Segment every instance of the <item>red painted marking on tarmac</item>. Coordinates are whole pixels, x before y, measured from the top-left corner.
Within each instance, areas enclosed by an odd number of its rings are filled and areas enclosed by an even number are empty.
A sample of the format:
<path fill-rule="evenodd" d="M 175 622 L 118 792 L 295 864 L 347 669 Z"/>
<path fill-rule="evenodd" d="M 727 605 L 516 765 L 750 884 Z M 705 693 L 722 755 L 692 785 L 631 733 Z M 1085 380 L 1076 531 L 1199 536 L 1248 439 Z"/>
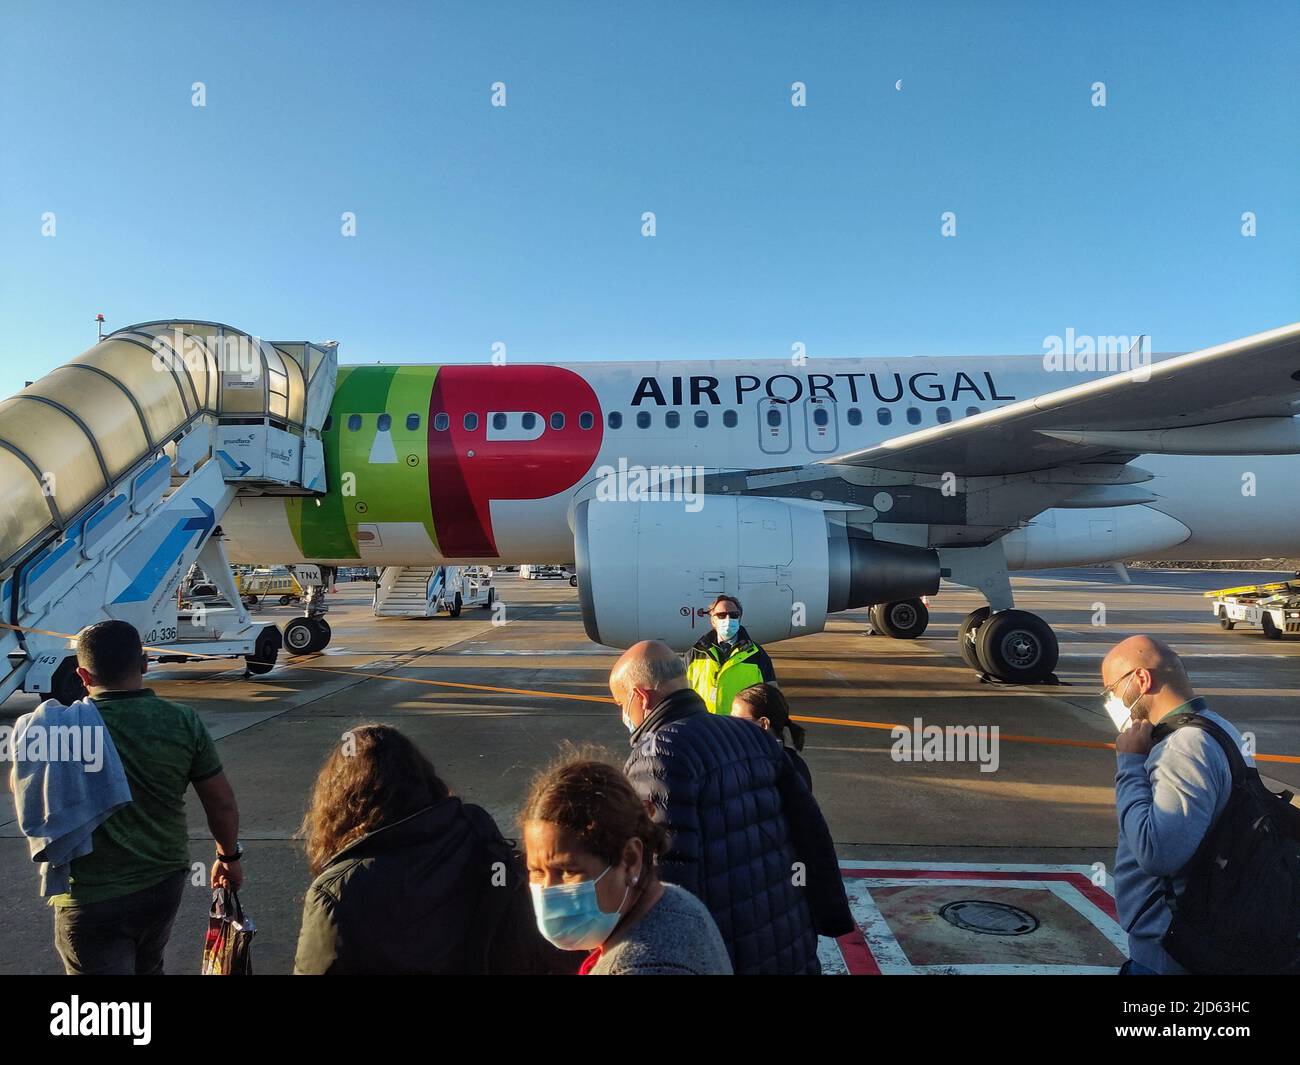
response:
<path fill-rule="evenodd" d="M 1005 871 L 900 869 L 880 868 L 841 869 L 842 877 L 848 879 L 878 878 L 883 879 L 991 880 L 1059 882 L 1070 883 L 1103 912 L 1114 920 L 1118 919 L 1113 897 L 1081 873 L 1057 871 Z M 849 975 L 881 975 L 881 970 L 859 927 L 837 940 Z"/>
<path fill-rule="evenodd" d="M 836 939 L 850 975 L 880 975 L 881 971 L 860 929 L 856 927 L 853 931 Z"/>
<path fill-rule="evenodd" d="M 1118 919 L 1113 897 L 1081 873 L 1053 871 L 990 871 L 968 870 L 883 869 L 854 869 L 841 869 L 842 878 L 921 879 L 978 880 L 1021 880 L 1066 882 L 1075 887 L 1096 906 L 1113 919 Z"/>

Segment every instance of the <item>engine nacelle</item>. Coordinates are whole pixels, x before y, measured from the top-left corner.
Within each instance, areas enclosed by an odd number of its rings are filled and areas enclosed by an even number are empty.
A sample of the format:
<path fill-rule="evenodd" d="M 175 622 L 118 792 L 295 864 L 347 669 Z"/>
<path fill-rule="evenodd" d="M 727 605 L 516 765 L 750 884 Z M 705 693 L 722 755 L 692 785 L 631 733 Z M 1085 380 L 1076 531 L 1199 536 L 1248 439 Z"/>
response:
<path fill-rule="evenodd" d="M 682 651 L 710 629 L 706 609 L 719 593 L 735 594 L 743 603 L 745 628 L 756 642 L 767 643 L 821 631 L 830 612 L 935 593 L 941 574 L 934 550 L 876 541 L 828 517 L 827 512 L 812 502 L 761 497 L 710 495 L 695 512 L 674 501 L 635 502 L 584 500 L 574 510 L 579 595 L 586 632 L 595 643 L 624 648 L 642 639 L 659 639 Z"/>

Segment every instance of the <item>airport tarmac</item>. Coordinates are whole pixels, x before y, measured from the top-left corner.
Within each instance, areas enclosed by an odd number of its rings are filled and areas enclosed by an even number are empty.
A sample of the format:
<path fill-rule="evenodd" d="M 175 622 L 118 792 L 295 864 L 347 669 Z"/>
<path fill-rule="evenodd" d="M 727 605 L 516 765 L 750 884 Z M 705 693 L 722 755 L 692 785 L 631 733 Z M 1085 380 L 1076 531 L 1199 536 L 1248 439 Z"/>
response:
<path fill-rule="evenodd" d="M 1061 642 L 1060 686 L 1017 688 L 982 683 L 957 657 L 956 626 L 981 600 L 975 593 L 945 585 L 933 601 L 927 635 L 911 643 L 868 634 L 866 611 L 836 615 L 827 631 L 769 647 L 781 684 L 809 732 L 804 755 L 832 831 L 861 934 L 822 944 L 829 972 L 1110 972 L 1122 961 L 1123 940 L 1104 879 L 1115 845 L 1112 728 L 1096 696 L 1100 658 L 1114 642 L 1137 631 L 1161 636 L 1183 654 L 1199 693 L 1256 740 L 1264 776 L 1300 789 L 1300 639 L 1266 640 L 1259 632 L 1220 630 L 1200 592 L 1260 578 L 1228 572 L 1136 571 L 1125 585 L 1108 569 L 1088 569 L 1015 577 L 1016 603 L 1053 623 Z M 213 733 L 241 806 L 247 880 L 242 899 L 259 926 L 254 962 L 261 973 L 290 971 L 308 873 L 297 832 L 314 775 L 332 744 L 350 726 L 370 720 L 398 724 L 422 746 L 456 793 L 487 808 L 509 836 L 528 778 L 567 742 L 599 744 L 621 763 L 628 740 L 604 681 L 616 654 L 585 639 L 574 589 L 559 581 L 525 581 L 504 572 L 495 576 L 506 623 L 494 624 L 492 612 L 467 607 L 459 619 L 377 619 L 370 613 L 371 584 L 342 585 L 329 599 L 333 641 L 324 653 L 287 661 L 264 677 L 246 678 L 240 662 L 220 661 L 161 666 L 149 679 L 159 693 L 197 708 Z M 58 973 L 50 910 L 37 898 L 38 879 L 7 798 L 0 810 L 0 973 Z M 996 771 L 983 771 L 978 761 L 901 761 L 892 756 L 892 725 L 998 726 Z M 166 958 L 170 973 L 197 972 L 209 895 L 205 881 L 185 896 Z M 189 799 L 192 857 L 210 861 L 211 845 L 197 800 Z M 26 695 L 0 707 L 0 725 L 36 704 Z M 296 611 L 270 606 L 259 614 L 280 624 Z"/>

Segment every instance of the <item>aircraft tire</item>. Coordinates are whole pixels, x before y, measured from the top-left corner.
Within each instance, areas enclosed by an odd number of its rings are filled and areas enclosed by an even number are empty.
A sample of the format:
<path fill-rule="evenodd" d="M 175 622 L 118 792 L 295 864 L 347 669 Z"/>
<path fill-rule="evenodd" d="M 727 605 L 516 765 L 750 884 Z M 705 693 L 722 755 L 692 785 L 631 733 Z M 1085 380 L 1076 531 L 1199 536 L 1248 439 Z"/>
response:
<path fill-rule="evenodd" d="M 283 635 L 284 645 L 289 654 L 294 656 L 312 653 L 315 649 L 314 645 L 317 639 L 317 632 L 312 618 L 299 617 L 293 619 L 284 626 Z"/>
<path fill-rule="evenodd" d="M 65 658 L 51 676 L 51 691 L 39 693 L 41 700 L 53 699 L 66 706 L 86 697 L 87 693 L 85 686 L 76 672 L 77 660 L 75 656 Z"/>
<path fill-rule="evenodd" d="M 870 617 L 874 628 L 883 634 L 895 639 L 916 639 L 925 633 L 929 620 L 929 611 L 925 604 L 918 598 L 909 599 L 872 605 Z"/>
<path fill-rule="evenodd" d="M 960 625 L 957 636 L 959 651 L 963 660 L 972 669 L 982 674 L 985 669 L 979 658 L 977 646 L 978 630 L 988 620 L 992 610 L 986 605 L 967 615 Z"/>
<path fill-rule="evenodd" d="M 1053 630 L 1043 619 L 1029 612 L 1013 609 L 992 615 L 980 628 L 977 640 L 978 658 L 988 674 L 1005 683 L 1028 684 L 1040 683 L 1053 673 L 1059 657 L 1059 645 Z"/>

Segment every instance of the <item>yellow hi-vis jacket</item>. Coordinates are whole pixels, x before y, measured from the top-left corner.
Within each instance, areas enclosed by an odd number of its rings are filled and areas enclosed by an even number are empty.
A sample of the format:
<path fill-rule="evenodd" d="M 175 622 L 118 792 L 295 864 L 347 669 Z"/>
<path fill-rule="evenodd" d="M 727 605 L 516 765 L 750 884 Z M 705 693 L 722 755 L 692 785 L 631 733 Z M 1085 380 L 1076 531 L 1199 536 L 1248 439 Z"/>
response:
<path fill-rule="evenodd" d="M 695 644 L 687 654 L 687 678 L 690 686 L 704 701 L 711 713 L 730 715 L 733 698 L 738 692 L 751 685 L 776 681 L 770 658 L 762 647 L 752 641 L 743 627 L 739 631 L 731 653 L 722 661 L 716 633 L 711 630 Z"/>

